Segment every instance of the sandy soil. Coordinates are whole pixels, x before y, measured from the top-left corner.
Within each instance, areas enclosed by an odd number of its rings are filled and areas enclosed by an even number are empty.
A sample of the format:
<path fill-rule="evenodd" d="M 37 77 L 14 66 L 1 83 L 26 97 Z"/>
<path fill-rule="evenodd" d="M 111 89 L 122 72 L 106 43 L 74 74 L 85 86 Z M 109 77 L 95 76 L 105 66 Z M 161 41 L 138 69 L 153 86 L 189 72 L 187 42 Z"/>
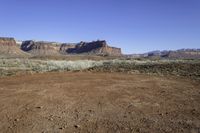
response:
<path fill-rule="evenodd" d="M 158 133 L 200 133 L 200 83 L 186 79 L 180 79 L 173 77 L 163 77 L 143 75 L 131 75 L 116 73 L 103 73 L 75 72 L 73 73 L 50 73 L 0 78 L 0 132 L 16 132 L 23 133 L 35 132 L 39 133 L 54 132 L 61 132 L 102 133 Z"/>

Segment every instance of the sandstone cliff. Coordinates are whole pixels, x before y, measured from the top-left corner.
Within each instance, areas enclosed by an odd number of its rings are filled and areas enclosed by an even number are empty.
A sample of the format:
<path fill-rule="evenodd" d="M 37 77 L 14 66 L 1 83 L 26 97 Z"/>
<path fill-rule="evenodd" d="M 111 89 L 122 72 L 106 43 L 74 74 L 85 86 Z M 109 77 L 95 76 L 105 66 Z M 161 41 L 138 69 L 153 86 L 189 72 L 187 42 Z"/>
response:
<path fill-rule="evenodd" d="M 29 41 L 23 41 L 21 47 L 22 50 L 26 52 L 33 54 L 31 55 L 40 56 L 55 55 L 59 55 L 60 45 L 52 43 L 52 42 L 36 41 L 31 40 Z"/>
<path fill-rule="evenodd" d="M 21 50 L 17 44 L 16 43 L 14 38 L 8 38 L 0 37 L 0 57 L 24 57 L 28 56 L 28 54 Z"/>
<path fill-rule="evenodd" d="M 90 54 L 101 55 L 116 56 L 120 56 L 122 55 L 121 50 L 120 48 L 111 47 L 107 45 L 106 41 L 95 41 L 91 42 L 81 42 L 75 45 L 71 44 L 65 44 L 61 45 L 61 48 L 60 48 L 62 52 L 63 54 L 63 52 L 69 54 Z"/>
<path fill-rule="evenodd" d="M 40 42 L 29 40 L 31 41 L 26 41 L 22 42 L 21 48 L 22 50 L 30 53 L 33 55 L 39 56 L 54 55 L 65 54 L 63 55 L 70 54 L 84 54 L 99 55 L 118 56 L 122 55 L 121 54 L 121 49 L 108 46 L 106 42 L 107 41 L 103 41 L 85 42 L 81 42 L 76 44 L 74 43 L 69 43 L 57 44 L 49 42 L 44 42 L 40 41 Z"/>

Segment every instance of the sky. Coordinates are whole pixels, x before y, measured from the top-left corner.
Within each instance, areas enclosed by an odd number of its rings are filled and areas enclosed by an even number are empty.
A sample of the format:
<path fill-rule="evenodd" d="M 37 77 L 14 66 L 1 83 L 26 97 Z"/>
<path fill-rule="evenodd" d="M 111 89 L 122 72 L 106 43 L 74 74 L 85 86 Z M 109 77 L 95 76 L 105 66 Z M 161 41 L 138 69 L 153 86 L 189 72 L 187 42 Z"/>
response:
<path fill-rule="evenodd" d="M 109 45 L 122 48 L 122 52 L 126 54 L 139 53 L 156 50 L 172 50 L 184 48 L 200 48 L 200 0 L 0 0 L 0 37 L 13 37 L 19 40 L 31 40 L 29 39 L 61 42 L 78 42 L 83 41 L 106 40 Z"/>

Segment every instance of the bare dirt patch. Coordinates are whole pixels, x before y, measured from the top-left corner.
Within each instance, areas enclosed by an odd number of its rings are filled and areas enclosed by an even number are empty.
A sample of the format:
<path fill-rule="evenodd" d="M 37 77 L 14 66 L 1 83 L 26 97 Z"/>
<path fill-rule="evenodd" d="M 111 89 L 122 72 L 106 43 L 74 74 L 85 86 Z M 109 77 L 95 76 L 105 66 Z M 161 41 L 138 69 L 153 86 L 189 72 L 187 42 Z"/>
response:
<path fill-rule="evenodd" d="M 97 133 L 108 132 L 118 133 L 116 132 L 127 133 L 131 132 L 136 133 L 164 133 L 168 132 L 179 133 L 181 132 L 186 133 L 196 133 L 200 132 L 200 84 L 199 82 L 186 79 L 181 79 L 177 77 L 163 77 L 138 74 L 132 75 L 120 73 L 102 73 L 76 72 L 69 72 L 67 73 L 50 73 L 0 78 L 0 131 L 3 132 L 81 132 Z"/>

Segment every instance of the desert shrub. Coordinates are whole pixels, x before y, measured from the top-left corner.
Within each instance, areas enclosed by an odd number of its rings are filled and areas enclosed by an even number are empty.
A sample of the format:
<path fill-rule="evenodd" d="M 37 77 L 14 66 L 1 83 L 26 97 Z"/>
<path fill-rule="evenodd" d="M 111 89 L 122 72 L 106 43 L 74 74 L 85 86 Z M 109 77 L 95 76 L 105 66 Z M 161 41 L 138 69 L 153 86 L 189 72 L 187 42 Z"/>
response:
<path fill-rule="evenodd" d="M 62 61 L 52 60 L 37 60 L 19 59 L 3 59 L 5 60 L 0 60 L 0 68 L 3 69 L 11 69 L 16 68 L 14 69 L 30 70 L 38 72 L 56 71 L 74 70 L 81 70 L 90 68 L 95 66 L 99 66 L 103 64 L 101 61 L 92 61 L 88 60 L 72 61 L 66 61 L 60 60 Z"/>
<path fill-rule="evenodd" d="M 85 60 L 68 61 L 64 60 L 48 60 L 28 59 L 0 59 L 0 75 L 11 75 L 8 73 L 14 73 L 14 70 L 26 71 L 35 72 L 39 72 L 60 71 L 72 71 L 83 70 L 113 72 L 128 72 L 137 71 L 141 73 L 153 73 L 161 75 L 176 75 L 183 76 L 200 78 L 200 60 L 167 60 L 169 59 L 161 60 L 151 60 L 147 59 L 139 60 L 120 60 L 122 59 L 106 60 L 99 61 Z"/>

